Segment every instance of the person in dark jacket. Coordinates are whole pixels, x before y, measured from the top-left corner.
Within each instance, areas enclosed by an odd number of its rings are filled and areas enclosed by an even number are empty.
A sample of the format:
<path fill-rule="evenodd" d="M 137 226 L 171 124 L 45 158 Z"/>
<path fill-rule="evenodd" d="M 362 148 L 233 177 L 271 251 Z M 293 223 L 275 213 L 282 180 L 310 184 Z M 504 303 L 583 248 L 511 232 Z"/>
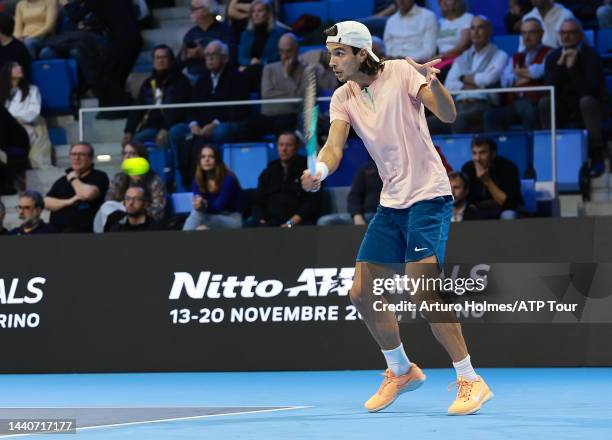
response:
<path fill-rule="evenodd" d="M 41 217 L 42 212 L 45 206 L 43 196 L 36 191 L 29 190 L 20 195 L 17 207 L 19 218 L 22 222 L 22 225 L 10 231 L 10 235 L 28 235 L 54 233 L 56 230 L 53 226 L 44 222 Z"/>
<path fill-rule="evenodd" d="M 595 50 L 584 41 L 584 34 L 581 23 L 573 18 L 562 22 L 559 34 L 562 46 L 551 52 L 546 59 L 544 83 L 555 87 L 557 100 L 557 112 L 558 124 L 562 127 L 568 124 L 582 123 L 588 132 L 591 163 L 591 174 L 594 178 L 604 172 L 604 141 L 602 127 L 602 115 L 606 113 L 608 107 L 604 76 L 601 59 Z M 550 129 L 551 124 L 550 105 L 550 98 L 546 96 L 539 101 L 540 118 L 543 129 Z"/>
<path fill-rule="evenodd" d="M 187 77 L 175 69 L 175 57 L 171 48 L 165 45 L 159 45 L 153 49 L 153 74 L 145 80 L 140 88 L 137 105 L 168 104 L 190 102 L 192 93 L 191 85 Z M 185 112 L 181 109 L 165 109 L 161 110 L 136 110 L 129 113 L 122 144 L 125 145 L 134 140 L 141 143 L 153 141 L 160 146 L 165 146 L 168 142 L 168 134 L 171 127 L 183 120 Z"/>
<path fill-rule="evenodd" d="M 0 151 L 6 160 L 0 160 L 0 195 L 9 195 L 16 194 L 15 183 L 21 190 L 25 189 L 25 171 L 29 165 L 28 155 L 30 150 L 30 144 L 29 137 L 26 131 L 4 106 L 0 104 Z"/>
<path fill-rule="evenodd" d="M 472 160 L 463 165 L 462 170 L 469 180 L 469 193 L 467 199 L 468 204 L 476 206 L 481 218 L 500 218 L 506 220 L 517 218 L 517 209 L 522 203 L 519 174 L 517 166 L 509 160 L 497 155 L 497 145 L 491 138 L 477 137 L 472 141 Z"/>
<path fill-rule="evenodd" d="M 104 232 L 131 232 L 148 231 L 160 229 L 159 225 L 147 214 L 148 195 L 145 187 L 134 186 L 127 189 L 124 199 L 124 203 L 126 210 L 125 215 L 115 217 L 106 228 Z"/>
<path fill-rule="evenodd" d="M 299 147 L 299 140 L 294 132 L 285 132 L 278 136 L 277 148 L 280 159 L 271 162 L 259 177 L 257 189 L 253 206 L 253 218 L 256 225 L 261 226 L 279 226 L 288 228 L 302 224 L 314 224 L 320 212 L 321 200 L 321 192 L 307 192 L 303 190 L 299 178 L 307 167 L 307 161 L 305 157 L 296 154 Z"/>
<path fill-rule="evenodd" d="M 10 15 L 5 13 L 0 13 L 0 68 L 5 64 L 11 62 L 16 62 L 23 66 L 29 76 L 31 57 L 25 45 L 20 41 L 13 37 L 14 21 Z"/>
<path fill-rule="evenodd" d="M 469 180 L 466 175 L 461 172 L 453 171 L 448 174 L 454 201 L 453 210 L 451 221 L 456 222 L 480 219 L 480 214 L 475 206 L 468 204 L 467 200 L 469 193 Z"/>

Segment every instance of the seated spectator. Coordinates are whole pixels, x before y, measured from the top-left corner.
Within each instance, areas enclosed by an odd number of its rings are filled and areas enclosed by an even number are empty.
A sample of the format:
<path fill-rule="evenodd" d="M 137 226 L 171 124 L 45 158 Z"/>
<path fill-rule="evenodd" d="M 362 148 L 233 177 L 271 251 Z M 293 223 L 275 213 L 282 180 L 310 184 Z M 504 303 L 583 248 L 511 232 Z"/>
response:
<path fill-rule="evenodd" d="M 529 12 L 532 7 L 530 0 L 508 0 L 509 6 L 504 18 L 505 29 L 508 34 L 520 34 L 520 28 L 524 15 Z"/>
<path fill-rule="evenodd" d="M 30 144 L 29 159 L 31 167 L 35 169 L 43 169 L 51 166 L 51 158 L 52 146 L 48 134 L 46 121 L 41 115 L 41 108 L 42 102 L 39 90 L 36 86 L 29 83 L 22 66 L 15 62 L 5 64 L 0 71 L 0 102 L 7 108 L 9 112 L 27 132 Z"/>
<path fill-rule="evenodd" d="M 170 144 L 178 156 L 179 168 L 184 186 L 191 185 L 195 168 L 194 157 L 194 152 L 200 149 L 202 145 L 208 142 L 219 144 L 241 140 L 244 135 L 249 133 L 245 128 L 250 109 L 246 106 L 225 106 L 221 107 L 199 107 L 187 112 L 189 122 L 176 125 L 170 131 Z M 236 68 L 229 63 L 229 50 L 227 45 L 218 40 L 214 40 L 206 46 L 205 52 L 206 58 L 207 74 L 200 77 L 194 88 L 193 97 L 193 102 L 214 102 L 244 100 L 249 100 L 249 95 L 244 77 Z"/>
<path fill-rule="evenodd" d="M 373 161 L 369 161 L 359 168 L 354 177 L 351 188 L 347 198 L 347 213 L 338 213 L 322 216 L 317 222 L 318 226 L 347 224 L 364 225 L 369 224 L 375 214 L 379 204 L 380 196 L 382 189 L 382 181 L 378 173 L 377 167 Z"/>
<path fill-rule="evenodd" d="M 225 23 L 217 21 L 216 17 L 219 9 L 218 0 L 191 0 L 191 18 L 196 25 L 186 33 L 183 39 L 183 45 L 181 51 L 181 61 L 186 65 L 187 71 L 187 75 L 194 84 L 201 75 L 205 74 L 206 70 L 205 54 L 204 52 L 206 47 L 211 41 L 216 40 L 224 42 L 229 48 L 229 60 L 234 64 L 236 60 L 236 43 L 235 36 L 230 27 Z"/>
<path fill-rule="evenodd" d="M 317 87 L 321 90 L 331 94 L 339 85 L 337 78 L 329 64 L 330 58 L 329 53 L 326 48 L 308 50 L 297 57 L 300 62 L 307 66 L 314 66 L 317 72 Z M 384 57 L 384 44 L 381 39 L 377 37 L 373 37 L 373 51 L 380 58 Z M 380 45 L 375 46 L 375 39 L 377 39 Z M 281 52 L 281 61 L 283 57 Z"/>
<path fill-rule="evenodd" d="M 128 175 L 124 172 L 120 172 L 115 175 L 111 182 L 105 197 L 106 201 L 123 202 L 127 190 L 132 187 L 142 187 L 146 190 L 147 196 L 147 215 L 154 221 L 158 223 L 164 219 L 166 212 L 167 196 L 164 183 L 160 176 L 150 169 L 143 175 Z M 148 154 L 147 147 L 141 143 L 133 141 L 123 146 L 122 155 L 123 160 L 136 157 L 140 157 L 148 160 Z"/>
<path fill-rule="evenodd" d="M 191 101 L 192 89 L 189 80 L 175 68 L 175 58 L 172 49 L 165 45 L 159 45 L 153 49 L 153 72 L 141 85 L 137 100 L 137 105 L 152 105 L 185 103 Z M 129 113 L 122 144 L 126 144 L 133 140 L 139 142 L 149 142 L 153 141 L 160 146 L 167 146 L 169 130 L 176 124 L 181 122 L 184 118 L 184 109 L 168 109 L 158 110 L 152 109 L 150 110 L 134 110 Z"/>
<path fill-rule="evenodd" d="M 396 13 L 397 7 L 395 0 L 374 0 L 374 14 L 368 17 L 355 20 L 367 26 L 372 36 L 383 37 L 385 26 L 389 17 Z"/>
<path fill-rule="evenodd" d="M 41 215 L 45 206 L 43 196 L 36 191 L 29 190 L 20 195 L 17 208 L 19 218 L 22 222 L 20 226 L 14 229 L 9 233 L 12 235 L 21 235 L 44 234 L 56 232 L 55 228 L 42 220 Z"/>
<path fill-rule="evenodd" d="M 545 45 L 552 48 L 556 48 L 560 46 L 559 30 L 562 23 L 567 19 L 574 18 L 573 13 L 569 10 L 558 4 L 553 0 L 530 0 L 534 7 L 531 11 L 524 15 L 523 21 L 533 17 L 539 20 L 543 23 L 544 31 L 542 42 Z M 524 50 L 524 44 L 521 38 L 519 52 Z"/>
<path fill-rule="evenodd" d="M 183 227 L 184 231 L 215 229 L 233 229 L 242 227 L 241 204 L 241 189 L 237 178 L 225 165 L 219 150 L 207 145 L 201 149 L 198 163 L 192 188 L 193 192 L 192 210 Z"/>
<path fill-rule="evenodd" d="M 470 38 L 470 30 L 472 19 L 475 17 L 470 13 L 466 12 L 465 0 L 439 0 L 442 16 L 439 22 L 439 28 L 437 36 L 437 53 L 436 58 L 442 58 L 442 62 L 435 67 L 442 69 L 450 65 L 454 59 L 468 49 L 471 43 Z"/>
<path fill-rule="evenodd" d="M 508 57 L 504 52 L 491 43 L 492 26 L 489 20 L 483 16 L 477 16 L 473 18 L 470 30 L 470 36 L 472 47 L 459 56 L 453 63 L 445 82 L 446 88 L 450 91 L 470 90 L 498 86 L 502 72 L 506 65 Z M 456 133 L 479 131 L 483 113 L 491 107 L 492 95 L 484 93 L 477 94 L 462 94 L 454 95 L 457 109 L 457 117 L 455 122 L 450 126 L 441 122 L 434 116 L 428 116 L 427 120 L 431 133 L 447 132 L 449 127 Z"/>
<path fill-rule="evenodd" d="M 246 30 L 242 33 L 239 46 L 238 61 L 241 71 L 245 71 L 249 82 L 249 90 L 255 92 L 259 90 L 263 65 L 279 60 L 278 45 L 278 41 L 286 31 L 276 23 L 271 1 L 269 0 L 255 0 L 251 3 L 249 23 Z"/>
<path fill-rule="evenodd" d="M 612 0 L 604 0 L 604 4 L 598 8 L 596 13 L 600 29 L 608 29 L 612 28 Z"/>
<path fill-rule="evenodd" d="M 104 199 L 109 183 L 106 173 L 94 169 L 94 149 L 92 145 L 85 142 L 73 144 L 70 150 L 70 159 L 71 167 L 66 170 L 66 174 L 55 182 L 45 197 L 45 206 L 51 212 L 50 223 L 61 232 L 92 232 L 93 220 Z"/>
<path fill-rule="evenodd" d="M 522 52 L 516 53 L 510 58 L 502 75 L 501 80 L 502 87 L 530 87 L 543 85 L 544 71 L 544 62 L 551 48 L 542 45 L 543 29 L 540 21 L 534 18 L 529 18 L 521 23 L 521 34 L 526 49 Z M 506 95 L 510 102 L 508 106 L 488 110 L 484 116 L 485 131 L 502 131 L 510 129 L 513 121 L 521 121 L 523 130 L 531 131 L 537 128 L 538 122 L 537 102 L 543 95 L 539 93 L 531 92 L 522 93 L 511 95 Z"/>
<path fill-rule="evenodd" d="M 38 51 L 41 47 L 45 38 L 53 34 L 55 30 L 58 14 L 58 4 L 57 0 L 20 0 L 16 7 L 15 14 L 15 26 L 13 34 L 15 38 L 23 41 L 33 59 L 36 59 Z"/>
<path fill-rule="evenodd" d="M 469 193 L 469 180 L 466 175 L 461 172 L 452 172 L 448 175 L 451 186 L 452 193 L 454 201 L 453 210 L 451 220 L 453 222 L 458 222 L 478 219 L 479 215 L 477 210 L 474 206 L 468 205 L 467 200 Z"/>
<path fill-rule="evenodd" d="M 131 186 L 125 193 L 123 202 L 125 207 L 125 216 L 113 222 L 105 228 L 107 232 L 128 232 L 149 231 L 159 229 L 158 224 L 148 214 L 148 207 L 149 201 L 147 197 L 147 191 L 142 186 Z"/>
<path fill-rule="evenodd" d="M 388 19 L 384 31 L 384 41 L 388 58 L 400 58 L 409 57 L 420 63 L 425 62 L 430 60 L 436 52 L 436 37 L 438 33 L 438 25 L 436 16 L 433 12 L 416 4 L 415 0 L 396 0 L 398 11 Z"/>
<path fill-rule="evenodd" d="M 517 218 L 517 210 L 522 201 L 519 173 L 516 165 L 507 159 L 497 155 L 497 145 L 491 138 L 475 138 L 472 143 L 472 160 L 463 165 L 462 172 L 467 176 L 469 184 L 469 192 L 467 196 L 467 203 L 475 206 L 479 214 L 479 218 L 488 219 L 513 219 Z"/>
<path fill-rule="evenodd" d="M 7 13 L 0 13 L 0 68 L 10 62 L 16 62 L 23 66 L 26 70 L 26 73 L 29 77 L 29 72 L 31 61 L 31 57 L 28 50 L 22 42 L 12 36 L 14 25 L 13 19 Z"/>
<path fill-rule="evenodd" d="M 607 112 L 607 96 L 601 59 L 596 51 L 584 42 L 584 33 L 581 25 L 576 19 L 568 19 L 562 23 L 560 31 L 562 47 L 556 49 L 549 54 L 545 63 L 545 84 L 554 86 L 556 90 L 556 111 L 558 122 L 561 127 L 577 123 L 584 125 L 588 132 L 591 163 L 591 175 L 597 176 L 603 173 L 604 142 L 602 128 L 602 115 Z M 549 129 L 551 125 L 550 102 L 550 97 L 546 96 L 539 101 L 540 121 L 544 129 Z"/>
<path fill-rule="evenodd" d="M 315 192 L 306 192 L 301 188 L 300 177 L 307 166 L 307 161 L 305 157 L 296 154 L 299 147 L 299 140 L 296 134 L 292 132 L 285 132 L 278 137 L 277 148 L 279 159 L 269 163 L 266 169 L 259 176 L 257 189 L 253 206 L 253 223 L 258 226 L 272 226 L 291 227 L 303 224 L 314 224 L 319 214 L 321 205 L 321 191 Z"/>
<path fill-rule="evenodd" d="M 0 236 L 5 235 L 9 233 L 8 229 L 5 228 L 3 224 L 6 213 L 6 209 L 4 205 L 0 199 Z"/>
<path fill-rule="evenodd" d="M 30 148 L 28 135 L 26 131 L 4 106 L 0 105 L 0 195 L 12 195 L 17 193 L 15 186 L 21 191 L 25 190 L 25 171 L 29 166 L 28 154 Z"/>

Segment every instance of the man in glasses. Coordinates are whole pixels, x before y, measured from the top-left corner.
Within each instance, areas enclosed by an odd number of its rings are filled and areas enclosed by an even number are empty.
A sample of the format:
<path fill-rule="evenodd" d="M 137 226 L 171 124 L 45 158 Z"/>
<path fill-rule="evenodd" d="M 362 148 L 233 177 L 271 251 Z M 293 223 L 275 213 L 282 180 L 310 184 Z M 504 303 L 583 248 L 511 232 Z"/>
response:
<path fill-rule="evenodd" d="M 122 219 L 115 223 L 111 224 L 108 228 L 108 232 L 125 232 L 146 231 L 158 229 L 156 224 L 151 217 L 147 215 L 146 210 L 148 203 L 146 191 L 143 187 L 134 186 L 127 189 L 124 199 L 124 205 L 126 209 L 126 214 Z"/>
<path fill-rule="evenodd" d="M 19 198 L 17 209 L 19 218 L 22 222 L 21 226 L 12 230 L 11 235 L 27 235 L 53 233 L 57 231 L 53 226 L 46 223 L 42 220 L 41 215 L 45 206 L 43 196 L 36 191 L 28 190 L 23 193 Z"/>
<path fill-rule="evenodd" d="M 563 21 L 574 17 L 573 13 L 562 5 L 557 3 L 553 0 L 530 0 L 533 6 L 532 10 L 523 16 L 523 21 L 533 17 L 543 23 L 544 33 L 542 41 L 544 45 L 554 48 L 558 48 L 560 44 L 559 33 L 559 29 Z M 524 50 L 524 42 L 521 38 L 519 51 Z"/>
<path fill-rule="evenodd" d="M 51 211 L 50 222 L 61 232 L 92 232 L 93 220 L 97 211 L 103 202 L 109 183 L 108 176 L 104 172 L 94 169 L 94 150 L 92 145 L 86 142 L 82 142 L 71 145 L 70 158 L 71 167 L 66 170 L 66 175 L 57 180 L 52 186 L 44 200 L 46 208 Z"/>

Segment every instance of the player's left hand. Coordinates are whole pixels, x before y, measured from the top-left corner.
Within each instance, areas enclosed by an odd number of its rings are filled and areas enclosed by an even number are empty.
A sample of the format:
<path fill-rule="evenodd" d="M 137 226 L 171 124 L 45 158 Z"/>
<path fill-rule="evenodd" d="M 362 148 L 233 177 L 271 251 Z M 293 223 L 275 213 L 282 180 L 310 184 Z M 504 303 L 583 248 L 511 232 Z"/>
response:
<path fill-rule="evenodd" d="M 433 79 L 437 80 L 437 74 L 440 73 L 440 70 L 434 67 L 436 65 L 442 61 L 439 57 L 426 63 L 422 64 L 417 63 L 409 57 L 406 57 L 405 60 L 422 75 L 426 77 L 427 82 L 430 83 Z"/>

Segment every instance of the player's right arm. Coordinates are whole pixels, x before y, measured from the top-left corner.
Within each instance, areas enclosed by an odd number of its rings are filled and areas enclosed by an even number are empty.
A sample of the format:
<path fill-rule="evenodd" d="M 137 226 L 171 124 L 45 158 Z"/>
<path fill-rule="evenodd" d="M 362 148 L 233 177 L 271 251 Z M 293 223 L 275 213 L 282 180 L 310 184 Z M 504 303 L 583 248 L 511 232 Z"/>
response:
<path fill-rule="evenodd" d="M 321 163 L 329 169 L 329 174 L 333 173 L 338 167 L 343 155 L 343 150 L 347 140 L 350 128 L 349 122 L 339 119 L 335 119 L 331 124 L 327 141 L 317 156 L 317 164 Z M 318 171 L 314 177 L 309 170 L 305 170 L 301 178 L 302 188 L 306 191 L 319 191 L 321 184 L 321 171 Z"/>

